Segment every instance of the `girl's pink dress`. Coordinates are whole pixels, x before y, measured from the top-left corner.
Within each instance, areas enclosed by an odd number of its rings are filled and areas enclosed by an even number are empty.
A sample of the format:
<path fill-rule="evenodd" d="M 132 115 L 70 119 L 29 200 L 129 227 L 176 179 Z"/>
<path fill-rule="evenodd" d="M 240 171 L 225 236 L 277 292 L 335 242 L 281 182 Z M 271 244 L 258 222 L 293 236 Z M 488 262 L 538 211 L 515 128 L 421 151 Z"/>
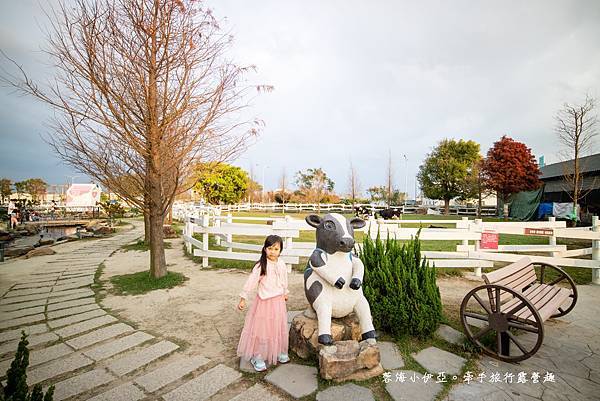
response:
<path fill-rule="evenodd" d="M 267 363 L 275 365 L 279 354 L 288 352 L 289 335 L 287 324 L 287 310 L 284 296 L 288 294 L 287 269 L 284 263 L 280 261 L 276 262 L 267 261 L 267 272 L 265 276 L 260 276 L 260 264 L 255 265 L 240 295 L 243 298 L 248 299 L 248 293 L 252 291 L 258 286 L 258 292 L 246 316 L 244 327 L 241 334 L 237 350 L 237 355 L 248 360 L 253 357 L 260 357 Z"/>

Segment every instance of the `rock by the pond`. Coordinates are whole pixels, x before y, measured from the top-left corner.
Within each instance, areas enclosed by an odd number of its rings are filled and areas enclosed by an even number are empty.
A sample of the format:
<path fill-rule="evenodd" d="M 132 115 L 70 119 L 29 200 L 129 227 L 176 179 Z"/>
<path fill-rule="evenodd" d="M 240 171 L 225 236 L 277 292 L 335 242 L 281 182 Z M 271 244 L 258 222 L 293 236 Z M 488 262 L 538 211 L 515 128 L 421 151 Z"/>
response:
<path fill-rule="evenodd" d="M 93 230 L 93 233 L 97 235 L 103 235 L 110 234 L 114 232 L 114 229 L 110 227 L 106 226 L 101 226 Z"/>
<path fill-rule="evenodd" d="M 14 235 L 6 231 L 2 230 L 0 230 L 0 241 L 2 241 L 7 242 L 12 240 L 15 238 Z"/>
<path fill-rule="evenodd" d="M 42 246 L 44 247 L 39 247 L 32 250 L 28 252 L 25 256 L 26 260 L 32 257 L 39 256 L 51 255 L 56 254 L 56 251 L 51 248 L 47 246 Z"/>
<path fill-rule="evenodd" d="M 378 345 L 373 341 L 366 340 L 359 343 L 356 340 L 336 341 L 333 346 L 321 346 L 319 353 L 319 369 L 321 377 L 328 380 L 334 380 L 338 382 L 350 380 L 366 380 L 383 373 L 383 369 L 380 363 L 380 357 Z"/>
<path fill-rule="evenodd" d="M 4 254 L 5 257 L 18 257 L 26 254 L 35 248 L 32 246 L 22 246 L 20 247 L 12 247 L 5 249 Z"/>
<path fill-rule="evenodd" d="M 315 318 L 307 316 L 307 312 L 294 316 L 291 324 L 289 338 L 290 349 L 301 358 L 305 359 L 318 354 L 318 322 Z M 332 325 L 331 334 L 334 341 L 354 340 L 361 341 L 361 332 L 357 317 L 353 313 L 343 319 L 332 319 Z"/>
<path fill-rule="evenodd" d="M 38 242 L 36 245 L 39 247 L 44 246 L 50 245 L 54 244 L 55 240 L 53 238 L 47 237 L 46 238 L 42 237 Z"/>

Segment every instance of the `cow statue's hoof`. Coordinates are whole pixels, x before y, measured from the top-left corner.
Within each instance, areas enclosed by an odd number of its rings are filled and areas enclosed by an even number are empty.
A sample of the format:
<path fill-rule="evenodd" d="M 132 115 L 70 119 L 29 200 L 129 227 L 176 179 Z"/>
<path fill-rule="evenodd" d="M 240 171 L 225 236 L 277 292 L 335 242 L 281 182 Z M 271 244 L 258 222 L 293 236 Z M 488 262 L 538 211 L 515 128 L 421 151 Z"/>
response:
<path fill-rule="evenodd" d="M 376 340 L 377 337 L 375 329 L 362 334 L 362 341 L 370 339 Z"/>
<path fill-rule="evenodd" d="M 323 334 L 318 336 L 318 343 L 322 344 L 323 345 L 333 345 L 333 339 L 331 335 L 329 334 Z"/>
<path fill-rule="evenodd" d="M 342 289 L 344 284 L 345 284 L 345 280 L 344 279 L 340 277 L 336 282 L 335 285 L 336 288 L 341 289 Z"/>
<path fill-rule="evenodd" d="M 350 283 L 349 286 L 350 288 L 354 290 L 358 290 L 360 288 L 361 284 L 361 280 L 357 278 L 353 278 Z"/>

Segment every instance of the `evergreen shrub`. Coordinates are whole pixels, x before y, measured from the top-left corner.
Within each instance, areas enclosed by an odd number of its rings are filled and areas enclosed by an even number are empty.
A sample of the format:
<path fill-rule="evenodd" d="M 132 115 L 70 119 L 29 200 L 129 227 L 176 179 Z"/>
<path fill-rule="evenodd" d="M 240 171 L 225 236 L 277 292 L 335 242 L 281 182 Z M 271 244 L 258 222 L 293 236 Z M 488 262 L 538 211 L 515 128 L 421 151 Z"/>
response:
<path fill-rule="evenodd" d="M 35 385 L 31 393 L 28 392 L 27 377 L 26 370 L 29 363 L 29 351 L 27 347 L 28 343 L 25 332 L 23 330 L 21 339 L 18 345 L 15 357 L 10 367 L 7 371 L 6 388 L 0 384 L 0 401 L 53 401 L 54 386 L 51 386 L 44 395 L 40 384 Z"/>
<path fill-rule="evenodd" d="M 436 283 L 435 268 L 429 266 L 426 259 L 421 257 L 419 236 L 419 232 L 416 237 L 401 245 L 398 241 L 389 238 L 383 242 L 379 236 L 373 241 L 369 236 L 365 236 L 362 249 L 359 255 L 365 266 L 363 291 L 369 303 L 375 327 L 379 330 L 387 333 L 397 338 L 407 335 L 425 338 L 431 335 L 437 328 L 442 318 L 442 304 L 439 290 Z"/>

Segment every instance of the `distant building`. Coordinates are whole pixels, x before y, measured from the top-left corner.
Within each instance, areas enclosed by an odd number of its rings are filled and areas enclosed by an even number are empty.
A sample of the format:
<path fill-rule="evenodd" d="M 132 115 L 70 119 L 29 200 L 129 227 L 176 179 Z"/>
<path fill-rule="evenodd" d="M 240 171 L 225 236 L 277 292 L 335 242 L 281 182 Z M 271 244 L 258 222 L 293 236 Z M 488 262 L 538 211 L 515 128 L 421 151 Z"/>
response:
<path fill-rule="evenodd" d="M 600 154 L 596 154 L 580 158 L 580 169 L 583 179 L 581 190 L 585 195 L 578 202 L 583 213 L 596 213 L 600 212 Z M 573 201 L 570 195 L 572 191 L 564 177 L 567 172 L 572 171 L 573 160 L 546 165 L 540 168 L 541 172 L 540 178 L 544 184 L 544 194 L 541 202 L 552 202 L 567 203 Z"/>

